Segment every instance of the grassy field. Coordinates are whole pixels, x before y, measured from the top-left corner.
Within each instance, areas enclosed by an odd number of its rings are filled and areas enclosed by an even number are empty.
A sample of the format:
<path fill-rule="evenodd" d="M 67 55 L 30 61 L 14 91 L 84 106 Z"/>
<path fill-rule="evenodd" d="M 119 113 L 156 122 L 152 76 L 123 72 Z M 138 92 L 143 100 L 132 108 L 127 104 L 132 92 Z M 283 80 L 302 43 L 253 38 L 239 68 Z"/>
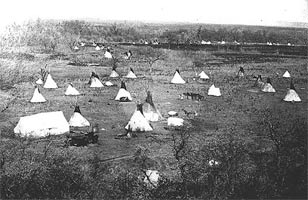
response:
<path fill-rule="evenodd" d="M 267 128 L 266 122 L 271 122 L 281 137 L 285 133 L 290 134 L 296 129 L 307 134 L 307 76 L 307 60 L 303 58 L 284 58 L 246 59 L 242 54 L 236 58 L 202 51 L 176 50 L 159 49 L 164 56 L 164 60 L 159 60 L 153 64 L 153 69 L 150 80 L 149 68 L 148 64 L 142 60 L 138 52 L 142 52 L 141 47 L 127 46 L 117 46 L 112 49 L 118 57 L 129 49 L 136 52 L 131 60 L 120 59 L 117 70 L 121 76 L 125 76 L 131 66 L 138 78 L 134 80 L 126 80 L 122 78 L 108 78 L 112 68 L 112 61 L 103 58 L 103 52 L 92 54 L 90 49 L 64 55 L 66 59 L 51 58 L 48 54 L 33 54 L 34 58 L 30 59 L 4 58 L 0 60 L 2 88 L 0 95 L 1 101 L 0 106 L 1 148 L 2 156 L 13 151 L 10 146 L 22 146 L 34 155 L 46 154 L 47 150 L 52 154 L 72 155 L 80 166 L 94 167 L 87 162 L 95 157 L 101 167 L 107 165 L 108 170 L 113 169 L 112 173 L 119 172 L 119 168 L 130 169 L 136 167 L 136 157 L 138 153 L 143 152 L 148 160 L 146 165 L 137 169 L 145 168 L 158 170 L 161 175 L 169 180 L 183 180 L 183 170 L 180 163 L 184 161 L 175 156 L 177 140 L 184 133 L 189 135 L 187 141 L 190 151 L 196 153 L 216 146 L 227 138 L 232 137 L 238 144 L 250 147 L 249 152 L 273 152 L 276 147 L 274 139 L 266 136 Z M 73 112 L 76 99 L 84 116 L 92 124 L 98 124 L 100 129 L 98 144 L 81 147 L 75 147 L 63 148 L 65 136 L 60 136 L 43 140 L 25 140 L 14 136 L 13 129 L 16 125 L 20 117 L 42 112 L 62 110 L 68 121 Z M 167 120 L 151 124 L 154 128 L 154 132 L 138 133 L 136 138 L 126 139 L 116 139 L 115 135 L 126 132 L 124 128 L 136 108 L 135 101 L 145 101 L 147 87 L 153 93 L 153 101 L 163 116 L 167 118 L 167 112 L 173 110 L 178 112 L 180 117 L 185 120 L 185 127 L 180 130 L 171 130 L 167 128 Z M 41 104 L 33 104 L 29 102 L 34 90 L 34 84 L 40 70 L 46 64 L 59 89 L 47 89 L 41 88 L 41 92 L 48 102 Z M 296 103 L 290 103 L 282 101 L 290 84 L 290 80 L 281 76 L 286 70 L 290 72 L 302 102 Z M 263 78 L 270 77 L 276 93 L 251 92 L 255 81 L 253 77 L 260 74 Z M 121 103 L 114 100 L 119 88 L 121 80 L 125 80 L 127 89 L 132 94 L 133 102 L 129 103 Z M 110 80 L 118 87 L 90 88 L 87 83 L 92 71 L 96 72 L 103 82 Z M 199 93 L 206 97 L 203 101 L 181 100 L 178 96 L 185 92 L 192 92 Z M 1 168 L 8 177 L 16 172 L 8 170 L 17 166 L 14 162 L 14 157 L 5 157 L 5 161 Z M 70 82 L 83 94 L 77 98 L 64 96 L 64 92 Z M 250 158 L 243 174 L 248 175 L 258 173 L 256 160 Z M 182 77 L 188 83 L 183 85 L 175 85 L 170 83 L 176 68 L 179 69 Z M 85 61 L 100 63 L 99 66 L 88 66 L 70 65 L 78 56 Z M 222 97 L 207 96 L 207 91 L 212 84 L 221 89 Z M 9 67 L 13 68 L 19 65 L 20 73 L 14 74 L 16 81 L 5 78 Z M 195 71 L 199 73 L 203 70 L 209 75 L 210 79 L 206 81 L 194 80 Z M 216 158 L 223 163 L 224 157 L 217 154 L 207 154 L 209 157 L 193 158 L 199 161 Z M 107 196 L 97 192 L 93 197 L 100 198 L 128 198 L 133 196 Z M 246 74 L 245 78 L 237 79 L 236 74 L 239 68 L 243 66 Z M 296 160 L 300 166 L 306 167 L 306 152 L 303 157 Z M 198 116 L 186 116 L 183 110 L 197 112 Z M 232 196 L 233 192 L 219 196 L 236 198 L 241 196 Z M 262 194 L 253 196 L 241 195 L 247 198 L 262 198 Z M 231 157 L 237 162 L 242 162 L 244 158 Z M 278 197 L 269 192 L 264 198 Z M 86 194 L 74 198 L 92 198 Z M 190 160 L 183 156 L 187 160 L 197 165 L 197 161 Z M 34 161 L 23 165 L 33 166 Z M 296 120 L 301 122 L 301 126 L 295 123 Z M 123 159 L 107 160 L 119 157 Z M 197 60 L 201 65 L 195 66 Z M 225 190 L 221 185 L 216 187 Z M 82 170 L 85 175 L 88 170 Z M 216 196 L 206 196 L 212 199 Z M 196 195 L 197 198 L 206 198 Z M 209 169 L 200 167 L 205 170 Z"/>

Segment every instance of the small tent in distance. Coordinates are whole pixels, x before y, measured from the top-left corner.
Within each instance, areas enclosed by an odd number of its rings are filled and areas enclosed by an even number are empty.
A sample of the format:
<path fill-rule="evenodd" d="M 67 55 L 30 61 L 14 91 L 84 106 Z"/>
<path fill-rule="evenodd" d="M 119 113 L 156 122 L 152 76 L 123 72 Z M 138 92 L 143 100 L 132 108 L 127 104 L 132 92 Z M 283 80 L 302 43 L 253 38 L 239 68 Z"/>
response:
<path fill-rule="evenodd" d="M 131 94 L 127 91 L 125 83 L 122 80 L 121 82 L 121 86 L 115 98 L 116 101 L 124 102 L 128 102 L 132 101 L 132 99 Z"/>
<path fill-rule="evenodd" d="M 45 88 L 52 89 L 58 88 L 57 84 L 56 83 L 53 79 L 50 73 L 48 73 L 45 83 L 43 87 Z"/>
<path fill-rule="evenodd" d="M 99 79 L 98 75 L 94 72 L 92 72 L 89 83 L 90 83 L 90 86 L 91 88 L 104 87 L 104 86 L 100 80 Z"/>
<path fill-rule="evenodd" d="M 80 95 L 79 91 L 75 88 L 74 87 L 72 83 L 69 83 L 69 84 L 66 90 L 65 95 L 70 96 L 75 96 Z"/>
<path fill-rule="evenodd" d="M 131 67 L 130 70 L 128 73 L 125 77 L 128 78 L 132 79 L 136 79 L 137 77 L 135 74 L 133 69 Z"/>
<path fill-rule="evenodd" d="M 267 79 L 267 84 L 266 82 L 261 90 L 264 92 L 275 93 L 276 91 L 273 87 L 271 83 L 271 81 L 269 77 Z"/>
<path fill-rule="evenodd" d="M 295 87 L 293 83 L 293 81 L 291 78 L 290 87 L 288 90 L 286 95 L 283 100 L 289 102 L 301 102 L 301 100 L 299 96 L 296 91 Z"/>
<path fill-rule="evenodd" d="M 79 127 L 90 126 L 90 124 L 88 120 L 82 116 L 80 109 L 78 105 L 76 105 L 74 111 L 74 112 L 69 121 L 69 125 L 75 127 Z"/>
<path fill-rule="evenodd" d="M 176 84 L 185 84 L 186 83 L 182 78 L 180 75 L 180 73 L 178 69 L 177 69 L 171 81 L 171 83 Z"/>
<path fill-rule="evenodd" d="M 40 92 L 39 88 L 36 86 L 35 87 L 34 93 L 30 101 L 32 103 L 41 103 L 46 102 L 46 100 Z"/>

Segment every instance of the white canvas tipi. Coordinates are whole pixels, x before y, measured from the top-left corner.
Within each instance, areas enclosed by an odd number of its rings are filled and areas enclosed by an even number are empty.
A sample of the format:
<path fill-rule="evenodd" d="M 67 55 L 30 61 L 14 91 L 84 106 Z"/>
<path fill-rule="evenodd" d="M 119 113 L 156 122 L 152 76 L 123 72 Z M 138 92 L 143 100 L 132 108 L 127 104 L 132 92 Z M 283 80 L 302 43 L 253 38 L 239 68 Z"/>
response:
<path fill-rule="evenodd" d="M 90 126 L 90 124 L 88 120 L 81 115 L 81 112 L 79 106 L 76 105 L 75 108 L 74 112 L 69 121 L 69 125 L 75 127 L 79 127 Z"/>
<path fill-rule="evenodd" d="M 145 117 L 144 117 L 142 109 L 142 104 L 137 104 L 137 108 L 133 114 L 130 120 L 126 126 L 125 125 L 125 129 L 130 131 L 137 132 L 152 131 L 153 129 L 150 125 Z"/>
<path fill-rule="evenodd" d="M 50 135 L 57 135 L 69 132 L 69 125 L 64 116 L 62 111 L 57 111 L 55 112 L 48 112 L 36 114 L 29 116 L 21 117 L 18 123 L 14 129 L 14 134 L 19 134 L 23 137 L 29 136 L 38 137 L 44 137 Z"/>
<path fill-rule="evenodd" d="M 40 85 L 44 84 L 41 78 L 39 78 L 36 82 L 36 84 Z"/>
<path fill-rule="evenodd" d="M 265 84 L 262 80 L 261 74 L 260 76 L 259 74 L 255 82 L 254 86 L 256 87 L 263 88 Z"/>
<path fill-rule="evenodd" d="M 173 78 L 172 77 L 171 83 L 176 84 L 185 84 L 186 83 L 182 78 L 180 75 L 180 74 L 179 70 L 176 70 L 176 71 Z"/>
<path fill-rule="evenodd" d="M 30 101 L 32 103 L 39 103 L 46 102 L 46 100 L 40 92 L 39 88 L 36 86 L 35 87 L 34 93 Z"/>
<path fill-rule="evenodd" d="M 290 88 L 288 90 L 286 95 L 283 100 L 289 102 L 301 102 L 301 100 L 295 89 L 294 85 L 292 80 L 291 79 Z"/>
<path fill-rule="evenodd" d="M 209 88 L 208 93 L 208 95 L 213 96 L 221 96 L 221 93 L 219 88 L 216 88 L 214 84 Z"/>
<path fill-rule="evenodd" d="M 96 51 L 98 51 L 102 49 L 97 45 L 95 48 Z"/>
<path fill-rule="evenodd" d="M 98 75 L 94 72 L 92 72 L 92 74 L 90 78 L 90 87 L 93 88 L 100 87 L 104 87 L 104 86 L 100 80 L 99 79 Z"/>
<path fill-rule="evenodd" d="M 266 82 L 261 90 L 264 92 L 275 93 L 276 91 L 271 84 L 270 78 L 267 78 L 267 84 Z"/>
<path fill-rule="evenodd" d="M 127 78 L 136 79 L 137 77 L 134 72 L 132 68 L 130 68 L 130 70 L 126 77 Z"/>
<path fill-rule="evenodd" d="M 57 84 L 56 83 L 53 79 L 51 75 L 48 73 L 45 83 L 43 87 L 46 88 L 51 89 L 58 88 Z"/>
<path fill-rule="evenodd" d="M 115 100 L 123 102 L 127 102 L 132 101 L 132 98 L 130 94 L 126 89 L 125 83 L 122 80 L 121 85 L 121 87 L 118 92 L 117 97 L 116 95 Z"/>
<path fill-rule="evenodd" d="M 112 57 L 112 55 L 109 48 L 108 47 L 104 55 L 105 57 L 106 58 L 111 59 Z"/>
<path fill-rule="evenodd" d="M 75 88 L 73 87 L 72 83 L 69 83 L 69 84 L 66 90 L 65 95 L 72 95 L 73 96 L 80 95 L 79 91 Z"/>
<path fill-rule="evenodd" d="M 143 114 L 144 116 L 147 120 L 152 122 L 162 120 L 163 118 L 159 111 L 155 106 L 152 99 L 152 95 L 150 91 L 147 92 L 147 97 L 144 104 L 143 105 Z"/>
<path fill-rule="evenodd" d="M 238 77 L 244 77 L 245 71 L 244 73 L 244 68 L 242 67 L 241 66 L 237 74 Z"/>
<path fill-rule="evenodd" d="M 206 75 L 204 71 L 203 71 L 198 75 L 200 79 L 209 79 L 209 76 L 207 74 Z"/>
<path fill-rule="evenodd" d="M 283 75 L 283 77 L 288 78 L 290 78 L 291 77 L 289 72 L 287 70 Z"/>
<path fill-rule="evenodd" d="M 119 74 L 117 73 L 115 68 L 113 68 L 111 73 L 109 77 L 114 78 L 119 77 Z"/>

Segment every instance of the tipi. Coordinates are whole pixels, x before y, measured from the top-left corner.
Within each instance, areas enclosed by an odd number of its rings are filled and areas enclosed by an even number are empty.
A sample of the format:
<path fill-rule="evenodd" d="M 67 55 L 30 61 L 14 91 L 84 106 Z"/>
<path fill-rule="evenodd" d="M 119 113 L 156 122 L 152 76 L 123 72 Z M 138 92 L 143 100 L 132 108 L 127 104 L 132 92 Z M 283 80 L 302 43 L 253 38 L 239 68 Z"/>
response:
<path fill-rule="evenodd" d="M 43 83 L 42 79 L 40 77 L 35 83 L 39 85 L 42 85 Z"/>
<path fill-rule="evenodd" d="M 214 84 L 209 88 L 208 93 L 208 95 L 213 96 L 221 96 L 221 93 L 219 88 L 216 88 Z"/>
<path fill-rule="evenodd" d="M 163 118 L 159 111 L 155 106 L 152 99 L 152 95 L 150 91 L 149 92 L 148 90 L 147 95 L 144 105 L 143 103 L 143 114 L 144 116 L 147 120 L 152 122 L 162 120 L 160 119 L 164 119 Z"/>
<path fill-rule="evenodd" d="M 185 84 L 186 83 L 182 78 L 180 75 L 180 73 L 178 69 L 177 69 L 175 73 L 173 79 L 172 77 L 171 83 L 176 84 Z"/>
<path fill-rule="evenodd" d="M 142 104 L 137 104 L 137 108 L 133 114 L 130 120 L 126 126 L 125 128 L 126 130 L 130 129 L 130 131 L 137 132 L 152 131 L 153 129 L 150 125 L 145 117 L 144 117 L 142 108 Z"/>
<path fill-rule="evenodd" d="M 77 89 L 73 87 L 72 83 L 69 83 L 69 84 L 66 90 L 65 95 L 74 95 L 72 96 L 76 95 L 80 95 L 80 94 Z"/>
<path fill-rule="evenodd" d="M 19 134 L 23 137 L 29 136 L 38 137 L 44 137 L 50 135 L 57 135 L 69 132 L 69 125 L 64 116 L 62 111 L 57 111 L 55 112 L 48 112 L 36 114 L 29 116 L 21 117 L 18 123 L 14 129 L 14 133 Z"/>
<path fill-rule="evenodd" d="M 257 87 L 263 88 L 264 86 L 264 82 L 262 80 L 261 74 L 260 76 L 259 74 L 255 82 L 254 86 Z"/>
<path fill-rule="evenodd" d="M 262 89 L 263 92 L 269 92 L 273 93 L 276 92 L 272 85 L 271 86 L 271 81 L 269 77 L 267 79 L 267 83 L 265 83 Z"/>
<path fill-rule="evenodd" d="M 97 45 L 95 48 L 96 51 L 98 51 L 102 49 Z"/>
<path fill-rule="evenodd" d="M 35 88 L 33 96 L 30 101 L 32 103 L 39 103 L 46 102 L 46 100 L 40 92 L 39 88 L 36 86 L 35 87 Z"/>
<path fill-rule="evenodd" d="M 103 85 L 99 79 L 98 75 L 94 72 L 93 71 L 90 79 L 90 87 L 93 87 L 91 88 L 96 87 L 104 87 Z"/>
<path fill-rule="evenodd" d="M 76 105 L 75 108 L 74 112 L 69 121 L 69 125 L 75 127 L 79 127 L 90 126 L 90 125 L 89 121 L 82 116 L 81 113 L 80 109 L 78 105 Z"/>
<path fill-rule="evenodd" d="M 43 87 L 46 88 L 52 89 L 57 88 L 58 88 L 57 84 L 56 83 L 53 79 L 51 75 L 48 73 L 45 83 Z"/>
<path fill-rule="evenodd" d="M 288 78 L 290 78 L 291 77 L 289 72 L 287 70 L 283 75 L 283 77 Z"/>
<path fill-rule="evenodd" d="M 127 60 L 131 58 L 132 54 L 131 50 L 129 50 L 129 51 L 124 53 L 125 57 L 124 55 L 124 59 L 128 59 Z"/>
<path fill-rule="evenodd" d="M 138 77 L 136 76 L 133 69 L 131 67 L 130 70 L 126 77 L 127 78 L 129 78 L 134 79 Z"/>
<path fill-rule="evenodd" d="M 286 95 L 283 100 L 285 101 L 292 102 L 301 102 L 301 100 L 298 94 L 297 93 L 292 80 L 291 79 L 290 88 L 288 90 Z"/>
<path fill-rule="evenodd" d="M 122 80 L 121 85 L 121 87 L 118 92 L 117 97 L 116 95 L 115 100 L 123 102 L 127 102 L 132 101 L 132 98 L 130 94 L 126 89 L 125 83 Z"/>
<path fill-rule="evenodd" d="M 106 58 L 111 59 L 112 57 L 112 55 L 109 48 L 108 47 L 104 55 L 105 57 Z"/>
<path fill-rule="evenodd" d="M 242 67 L 241 66 L 237 74 L 238 77 L 244 77 L 245 71 L 244 73 L 244 68 Z"/>
<path fill-rule="evenodd" d="M 114 78 L 119 77 L 119 75 L 116 71 L 116 69 L 117 68 L 113 67 L 112 71 L 109 77 Z"/>
<path fill-rule="evenodd" d="M 209 79 L 209 76 L 207 74 L 206 75 L 204 71 L 203 71 L 198 75 L 200 79 Z"/>

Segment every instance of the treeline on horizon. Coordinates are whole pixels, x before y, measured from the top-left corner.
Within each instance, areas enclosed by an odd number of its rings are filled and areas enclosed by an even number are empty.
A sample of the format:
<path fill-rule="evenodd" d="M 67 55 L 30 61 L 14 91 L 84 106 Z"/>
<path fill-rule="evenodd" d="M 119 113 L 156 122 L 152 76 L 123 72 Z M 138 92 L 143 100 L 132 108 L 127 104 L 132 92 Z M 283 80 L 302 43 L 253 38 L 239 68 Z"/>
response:
<path fill-rule="evenodd" d="M 265 43 L 269 42 L 273 43 L 303 45 L 308 45 L 307 33 L 307 29 L 301 28 L 275 27 L 250 26 L 238 25 L 215 25 L 211 24 L 207 25 L 193 24 L 144 24 L 122 23 L 94 23 L 77 20 L 63 21 L 59 22 L 48 20 L 42 20 L 38 19 L 35 21 L 30 21 L 21 25 L 19 24 L 13 24 L 7 27 L 0 39 L 0 45 L 4 48 L 8 46 L 42 46 L 46 50 L 55 51 L 61 45 L 66 44 L 71 48 L 79 42 L 83 41 L 88 42 L 99 42 L 103 43 L 114 42 L 135 42 L 146 41 L 150 42 L 156 40 L 162 43 L 185 43 L 189 44 L 199 43 L 203 40 L 212 42 L 219 41 L 247 43 Z"/>

